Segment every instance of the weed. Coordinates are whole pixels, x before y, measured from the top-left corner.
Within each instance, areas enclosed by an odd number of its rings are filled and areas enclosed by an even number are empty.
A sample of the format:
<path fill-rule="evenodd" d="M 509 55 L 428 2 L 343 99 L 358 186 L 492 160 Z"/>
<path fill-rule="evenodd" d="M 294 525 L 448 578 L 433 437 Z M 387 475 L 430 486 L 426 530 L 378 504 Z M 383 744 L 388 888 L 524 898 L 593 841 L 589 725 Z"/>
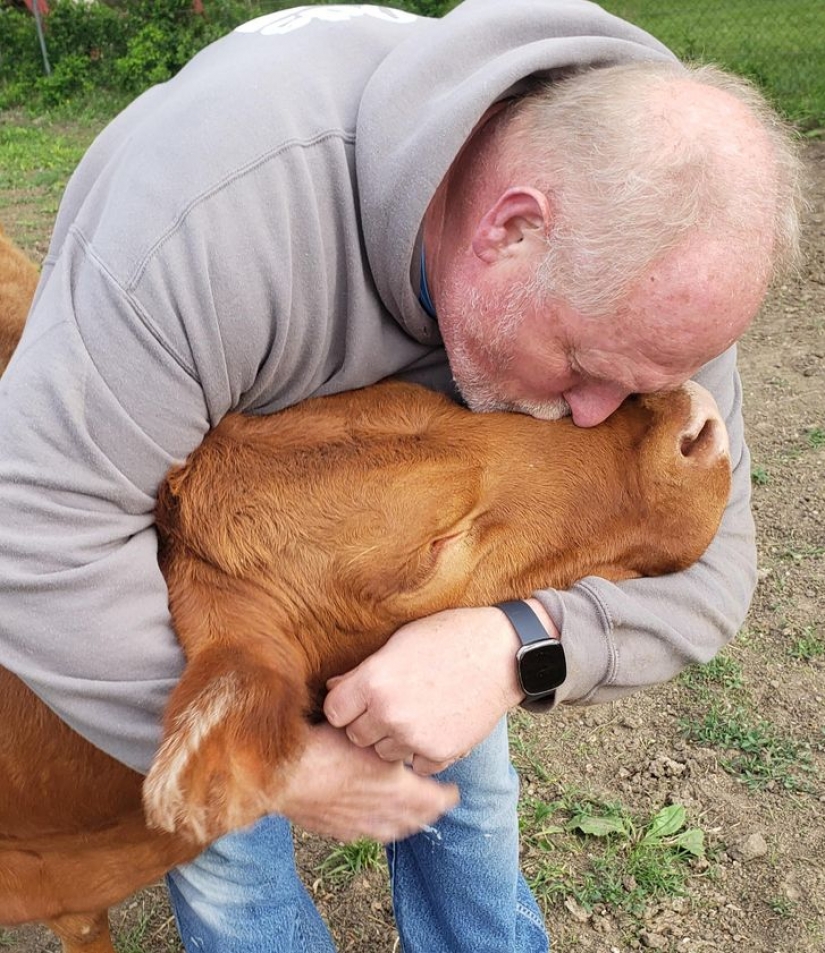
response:
<path fill-rule="evenodd" d="M 825 446 L 825 429 L 818 427 L 808 428 L 806 432 L 807 441 L 812 448 L 819 449 Z"/>
<path fill-rule="evenodd" d="M 809 782 L 799 777 L 800 772 L 809 774 L 813 772 L 809 749 L 803 744 L 780 735 L 772 724 L 762 719 L 752 720 L 744 707 L 727 708 L 714 703 L 699 723 L 682 720 L 682 729 L 692 740 L 737 752 L 732 758 L 720 759 L 720 764 L 731 774 L 739 778 L 752 790 L 778 786 L 786 790 L 810 790 Z"/>
<path fill-rule="evenodd" d="M 808 626 L 803 630 L 803 634 L 795 640 L 789 650 L 789 655 L 794 658 L 804 661 L 809 661 L 820 657 L 825 656 L 825 641 L 817 635 L 812 626 Z"/>
<path fill-rule="evenodd" d="M 136 923 L 118 936 L 118 948 L 121 953 L 143 953 L 146 937 L 151 921 L 151 915 L 144 910 L 141 913 Z"/>
<path fill-rule="evenodd" d="M 759 486 L 766 486 L 770 481 L 770 477 L 766 469 L 760 465 L 756 465 L 752 467 L 751 474 L 751 480 L 754 485 Z"/>
<path fill-rule="evenodd" d="M 793 561 L 798 563 L 808 559 L 817 559 L 825 554 L 825 546 L 804 544 L 796 546 L 788 546 L 778 554 L 780 559 Z"/>
<path fill-rule="evenodd" d="M 363 871 L 384 868 L 385 864 L 383 847 L 378 843 L 372 840 L 364 838 L 348 844 L 342 844 L 334 848 L 318 867 L 318 871 L 322 878 L 333 884 L 340 884 L 348 882 Z"/>
<path fill-rule="evenodd" d="M 727 691 L 740 691 L 744 685 L 743 675 L 741 665 L 727 653 L 721 653 L 705 665 L 693 666 L 683 673 L 680 680 L 687 687 L 701 691 L 717 685 Z"/>
<path fill-rule="evenodd" d="M 543 806 L 538 802 L 530 802 L 533 823 L 527 825 L 525 840 L 529 848 L 528 878 L 535 893 L 546 901 L 570 896 L 587 909 L 603 904 L 639 915 L 649 902 L 668 896 L 683 896 L 691 869 L 685 861 L 704 856 L 704 834 L 700 829 L 686 827 L 686 810 L 680 805 L 671 805 L 663 808 L 651 818 L 641 823 L 620 803 L 603 801 L 571 790 L 556 801 Z M 557 852 L 565 848 L 580 855 L 584 843 L 588 864 L 586 871 L 576 874 L 558 860 Z M 537 847 L 540 852 L 537 858 L 533 852 Z"/>
<path fill-rule="evenodd" d="M 767 901 L 768 907 L 778 916 L 783 919 L 789 919 L 794 915 L 795 909 L 795 904 L 786 898 L 781 896 L 775 896 Z"/>

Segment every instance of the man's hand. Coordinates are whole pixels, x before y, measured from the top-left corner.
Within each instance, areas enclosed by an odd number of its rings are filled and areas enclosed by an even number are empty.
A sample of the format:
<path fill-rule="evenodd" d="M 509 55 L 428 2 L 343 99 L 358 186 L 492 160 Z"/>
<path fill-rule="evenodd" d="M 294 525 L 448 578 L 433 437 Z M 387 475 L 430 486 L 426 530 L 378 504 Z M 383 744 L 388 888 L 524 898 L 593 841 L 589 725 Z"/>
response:
<path fill-rule="evenodd" d="M 330 724 L 345 728 L 350 741 L 361 747 L 373 747 L 379 756 L 388 761 L 407 761 L 418 774 L 435 774 L 463 756 L 487 736 L 501 717 L 524 697 L 518 685 L 514 659 L 520 643 L 509 621 L 499 609 L 491 608 L 448 610 L 403 626 L 379 651 L 348 673 L 330 681 L 324 712 Z M 545 625 L 552 626 L 548 616 L 535 600 L 530 600 Z"/>
<path fill-rule="evenodd" d="M 367 837 L 386 843 L 418 832 L 456 805 L 459 799 L 456 785 L 440 784 L 431 779 L 419 777 L 401 763 L 387 763 L 372 750 L 355 747 L 341 731 L 323 724 L 312 729 L 309 743 L 297 764 L 290 768 L 289 778 L 278 806 L 279 812 L 304 829 L 344 841 Z"/>

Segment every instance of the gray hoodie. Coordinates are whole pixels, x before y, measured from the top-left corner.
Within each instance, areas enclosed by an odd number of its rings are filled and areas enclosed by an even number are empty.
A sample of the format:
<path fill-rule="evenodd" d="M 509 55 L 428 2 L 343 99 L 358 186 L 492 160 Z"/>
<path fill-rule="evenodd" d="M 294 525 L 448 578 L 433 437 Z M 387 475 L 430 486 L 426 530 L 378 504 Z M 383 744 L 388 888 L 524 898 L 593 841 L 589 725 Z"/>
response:
<path fill-rule="evenodd" d="M 67 187 L 29 324 L 0 389 L 0 663 L 14 671 L 77 731 L 123 762 L 146 771 L 160 738 L 160 714 L 184 662 L 169 621 L 165 584 L 158 569 L 152 513 L 157 487 L 171 464 L 181 462 L 228 410 L 269 414 L 307 397 L 352 389 L 396 374 L 449 392 L 452 384 L 437 326 L 418 303 L 414 265 L 421 219 L 435 189 L 478 119 L 493 102 L 518 90 L 528 76 L 582 65 L 671 56 L 650 36 L 582 0 L 467 0 L 440 21 L 369 5 L 299 7 L 250 22 L 202 52 L 174 79 L 143 94 L 94 143 Z M 699 378 L 714 392 L 730 429 L 736 474 L 734 494 L 718 538 L 700 565 L 675 577 L 616 585 L 590 577 L 569 591 L 539 594 L 562 629 L 571 672 L 559 700 L 603 701 L 670 677 L 691 661 L 710 659 L 743 620 L 754 581 L 753 529 L 748 510 L 748 461 L 743 439 L 735 355 L 730 351 L 704 369 Z"/>

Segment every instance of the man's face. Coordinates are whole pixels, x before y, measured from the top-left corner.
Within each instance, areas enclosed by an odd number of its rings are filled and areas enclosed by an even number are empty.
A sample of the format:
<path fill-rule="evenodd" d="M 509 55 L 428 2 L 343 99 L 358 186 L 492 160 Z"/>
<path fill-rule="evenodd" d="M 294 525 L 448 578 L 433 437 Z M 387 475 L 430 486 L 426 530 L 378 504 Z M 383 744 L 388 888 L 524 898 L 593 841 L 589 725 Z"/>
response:
<path fill-rule="evenodd" d="M 476 411 L 512 410 L 551 420 L 570 413 L 578 426 L 593 426 L 605 420 L 629 394 L 672 389 L 688 380 L 707 362 L 728 348 L 745 329 L 764 296 L 764 284 L 735 268 L 724 250 L 707 241 L 704 245 L 684 245 L 667 255 L 636 283 L 613 314 L 595 319 L 586 317 L 562 300 L 538 301 L 525 286 L 510 282 L 505 288 L 450 288 L 440 309 L 440 324 L 454 376 L 467 404 Z"/>

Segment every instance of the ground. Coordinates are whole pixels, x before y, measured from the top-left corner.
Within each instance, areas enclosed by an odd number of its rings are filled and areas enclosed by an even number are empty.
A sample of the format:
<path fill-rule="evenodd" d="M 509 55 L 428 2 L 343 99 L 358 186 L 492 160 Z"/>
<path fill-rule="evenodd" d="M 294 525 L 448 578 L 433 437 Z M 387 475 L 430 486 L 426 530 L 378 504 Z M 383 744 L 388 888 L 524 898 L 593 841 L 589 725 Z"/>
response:
<path fill-rule="evenodd" d="M 608 706 L 586 709 L 569 708 L 539 720 L 518 715 L 513 726 L 514 757 L 523 777 L 523 867 L 543 902 L 556 952 L 610 953 L 643 948 L 682 953 L 818 953 L 825 949 L 825 785 L 825 683 L 825 628 L 821 616 L 825 590 L 825 141 L 805 143 L 811 207 L 805 222 L 806 261 L 800 273 L 773 293 L 740 348 L 759 547 L 759 586 L 746 624 L 736 641 L 711 666 L 685 674 L 672 684 Z M 332 928 L 342 953 L 389 953 L 397 948 L 384 872 L 370 847 L 347 852 L 324 840 L 297 834 L 297 857 L 307 885 Z M 162 888 L 156 886 L 111 913 L 121 953 L 157 953 L 179 949 Z M 52 210 L 13 190 L 0 195 L 0 215 L 8 232 L 36 257 L 43 257 Z M 0 947 L 20 953 L 58 949 L 43 929 L 0 930 Z M 333 868 L 359 865 L 365 868 L 353 874 Z"/>

